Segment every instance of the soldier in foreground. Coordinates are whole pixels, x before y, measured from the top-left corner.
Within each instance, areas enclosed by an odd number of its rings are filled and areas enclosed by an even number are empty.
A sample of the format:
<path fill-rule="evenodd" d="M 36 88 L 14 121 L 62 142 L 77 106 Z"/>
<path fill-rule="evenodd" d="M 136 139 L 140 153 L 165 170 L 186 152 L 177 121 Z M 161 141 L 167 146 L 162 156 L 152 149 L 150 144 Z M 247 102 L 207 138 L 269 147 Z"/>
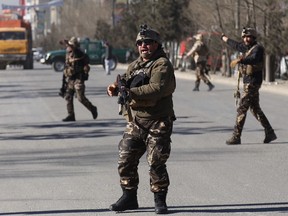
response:
<path fill-rule="evenodd" d="M 236 59 L 231 62 L 231 67 L 235 67 L 238 63 L 239 71 L 243 77 L 243 93 L 241 97 L 239 106 L 237 112 L 236 123 L 234 127 L 234 131 L 232 137 L 226 141 L 226 144 L 231 145 L 241 144 L 241 135 L 244 125 L 247 113 L 249 109 L 254 116 L 261 124 L 265 130 L 265 134 L 264 143 L 269 143 L 277 138 L 276 134 L 275 134 L 273 129 L 261 108 L 259 102 L 259 90 L 262 84 L 263 77 L 264 59 L 264 47 L 257 42 L 257 33 L 255 29 L 251 28 L 244 28 L 241 35 L 243 42 L 237 42 L 229 38 L 224 34 L 222 34 L 221 39 L 225 42 L 231 47 L 244 54 L 240 58 Z"/>
<path fill-rule="evenodd" d="M 85 93 L 85 82 L 88 78 L 88 73 L 90 69 L 89 64 L 88 57 L 80 50 L 79 45 L 77 38 L 73 37 L 68 41 L 64 41 L 67 46 L 66 51 L 67 52 L 66 57 L 66 65 L 64 71 L 65 78 L 67 79 L 66 90 L 64 97 L 67 102 L 67 106 L 68 116 L 62 120 L 65 121 L 75 121 L 75 117 L 74 106 L 73 102 L 74 94 L 76 93 L 78 99 L 92 114 L 93 119 L 96 119 L 98 115 L 97 108 L 86 98 Z"/>
<path fill-rule="evenodd" d="M 137 172 L 139 161 L 143 154 L 147 151 L 147 159 L 150 169 L 149 173 L 150 177 L 150 190 L 154 193 L 155 209 L 155 214 L 166 214 L 168 211 L 166 201 L 166 197 L 170 183 L 168 173 L 166 169 L 166 162 L 170 155 L 171 145 L 171 137 L 173 125 L 175 118 L 173 107 L 172 95 L 176 87 L 176 83 L 173 66 L 167 57 L 163 50 L 159 33 L 146 25 L 142 25 L 136 39 L 136 45 L 140 54 L 139 58 L 130 64 L 126 73 L 121 76 L 121 82 L 113 83 L 107 87 L 107 92 L 109 96 L 116 96 L 125 90 L 127 97 L 126 112 L 128 116 L 128 122 L 122 139 L 119 144 L 119 149 L 118 170 L 120 177 L 120 184 L 123 191 L 123 194 L 119 200 L 110 206 L 110 210 L 115 211 L 124 211 L 138 208 L 137 192 L 139 181 L 139 177 Z"/>

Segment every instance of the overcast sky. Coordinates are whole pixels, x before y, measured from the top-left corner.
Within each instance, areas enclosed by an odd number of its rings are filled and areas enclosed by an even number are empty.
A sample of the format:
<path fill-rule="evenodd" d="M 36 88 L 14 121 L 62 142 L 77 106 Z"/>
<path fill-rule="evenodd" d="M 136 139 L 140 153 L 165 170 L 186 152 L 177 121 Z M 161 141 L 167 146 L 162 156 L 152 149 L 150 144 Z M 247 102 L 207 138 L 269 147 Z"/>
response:
<path fill-rule="evenodd" d="M 0 0 L 0 8 L 2 11 L 2 4 L 11 5 L 19 5 L 19 0 Z"/>

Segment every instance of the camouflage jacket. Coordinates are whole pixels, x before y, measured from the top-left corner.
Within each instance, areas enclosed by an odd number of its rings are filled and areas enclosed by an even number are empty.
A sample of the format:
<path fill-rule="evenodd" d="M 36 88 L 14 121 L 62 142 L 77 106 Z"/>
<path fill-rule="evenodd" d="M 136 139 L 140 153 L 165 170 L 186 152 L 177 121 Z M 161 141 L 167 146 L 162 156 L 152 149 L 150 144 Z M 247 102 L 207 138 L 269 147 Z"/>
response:
<path fill-rule="evenodd" d="M 153 119 L 170 116 L 174 116 L 173 103 L 172 99 L 172 95 L 176 87 L 176 81 L 173 66 L 162 49 L 157 50 L 153 57 L 150 61 L 144 62 L 141 57 L 140 57 L 129 65 L 127 71 L 125 75 L 127 81 L 140 72 L 145 73 L 149 78 L 146 84 L 130 88 L 130 96 L 132 100 L 130 106 L 134 112 L 136 116 L 144 118 Z"/>
<path fill-rule="evenodd" d="M 197 40 L 194 44 L 190 50 L 187 54 L 187 56 L 193 56 L 195 63 L 204 62 L 202 61 L 206 62 L 207 60 L 207 55 L 208 57 L 209 50 L 206 44 L 202 41 Z"/>
<path fill-rule="evenodd" d="M 65 61 L 66 67 L 64 70 L 64 72 L 65 76 L 70 78 L 71 79 L 81 79 L 82 74 L 84 73 L 84 69 L 85 63 L 84 54 L 79 48 L 75 48 L 75 50 L 71 53 L 67 53 L 66 55 L 66 59 Z M 75 62 L 74 59 L 77 59 Z"/>

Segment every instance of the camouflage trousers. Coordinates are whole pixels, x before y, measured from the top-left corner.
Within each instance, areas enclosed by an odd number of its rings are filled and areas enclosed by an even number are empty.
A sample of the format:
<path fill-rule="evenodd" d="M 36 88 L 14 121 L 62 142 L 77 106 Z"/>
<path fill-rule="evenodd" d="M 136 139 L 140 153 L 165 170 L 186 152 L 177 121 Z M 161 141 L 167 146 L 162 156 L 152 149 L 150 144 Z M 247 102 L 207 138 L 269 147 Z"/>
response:
<path fill-rule="evenodd" d="M 132 189 L 137 190 L 139 182 L 138 167 L 139 161 L 143 154 L 147 151 L 147 161 L 149 166 L 150 184 L 150 189 L 152 192 L 167 191 L 170 183 L 168 173 L 166 167 L 166 162 L 170 155 L 171 145 L 171 137 L 173 125 L 173 119 L 169 117 L 156 120 L 145 120 L 135 117 L 134 121 L 128 123 L 122 139 L 119 144 L 119 149 L 118 170 L 120 177 L 120 184 L 123 189 Z"/>
<path fill-rule="evenodd" d="M 264 113 L 260 107 L 259 100 L 259 93 L 260 85 L 258 85 L 244 84 L 244 88 L 242 94 L 238 109 L 237 110 L 237 115 L 236 122 L 234 128 L 234 136 L 240 137 L 243 129 L 247 114 L 248 109 L 251 109 L 250 110 L 253 115 L 261 124 L 264 128 L 266 133 L 267 132 L 272 130 L 272 128 L 267 118 Z"/>
<path fill-rule="evenodd" d="M 74 115 L 74 105 L 73 103 L 74 95 L 76 92 L 76 96 L 79 102 L 81 103 L 91 112 L 94 107 L 90 101 L 86 98 L 85 93 L 85 86 L 84 81 L 79 80 L 81 79 L 77 79 L 75 80 L 68 80 L 67 88 L 66 90 L 65 99 L 67 103 L 67 107 L 68 115 Z"/>
<path fill-rule="evenodd" d="M 201 61 L 201 62 L 196 63 L 196 76 L 195 87 L 199 88 L 200 84 L 200 82 L 202 79 L 204 83 L 208 85 L 210 84 L 210 82 L 206 75 L 205 74 L 206 67 L 206 63 L 205 61 Z"/>

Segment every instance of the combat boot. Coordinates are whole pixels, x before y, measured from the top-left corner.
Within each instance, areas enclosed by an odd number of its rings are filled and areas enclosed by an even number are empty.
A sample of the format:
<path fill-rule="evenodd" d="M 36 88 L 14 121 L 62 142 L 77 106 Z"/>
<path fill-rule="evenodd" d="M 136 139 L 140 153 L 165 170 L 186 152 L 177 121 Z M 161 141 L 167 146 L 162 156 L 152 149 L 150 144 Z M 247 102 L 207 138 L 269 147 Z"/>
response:
<path fill-rule="evenodd" d="M 211 91 L 215 86 L 211 83 L 209 81 L 208 85 L 209 89 L 208 87 L 208 91 Z"/>
<path fill-rule="evenodd" d="M 266 132 L 265 130 L 265 138 L 263 142 L 266 143 L 270 143 L 272 141 L 277 139 L 277 137 L 273 129 Z"/>
<path fill-rule="evenodd" d="M 236 145 L 241 144 L 241 138 L 239 136 L 233 135 L 230 139 L 226 140 L 226 144 L 229 145 Z"/>
<path fill-rule="evenodd" d="M 123 189 L 123 194 L 117 202 L 111 205 L 110 205 L 109 209 L 112 211 L 120 211 L 131 210 L 138 209 L 139 208 L 137 198 L 137 191 L 135 190 L 129 190 Z"/>
<path fill-rule="evenodd" d="M 155 213 L 158 214 L 167 214 L 168 212 L 167 204 L 166 203 L 166 199 L 167 191 L 160 191 L 162 192 L 158 192 L 154 193 L 155 210 Z"/>
<path fill-rule="evenodd" d="M 67 117 L 62 120 L 62 121 L 66 122 L 71 121 L 75 121 L 75 115 L 68 115 Z"/>
<path fill-rule="evenodd" d="M 93 118 L 94 119 L 96 119 L 98 116 L 97 107 L 94 106 L 91 111 Z"/>
<path fill-rule="evenodd" d="M 194 91 L 199 91 L 200 81 L 195 81 L 195 86 L 193 90 Z"/>

